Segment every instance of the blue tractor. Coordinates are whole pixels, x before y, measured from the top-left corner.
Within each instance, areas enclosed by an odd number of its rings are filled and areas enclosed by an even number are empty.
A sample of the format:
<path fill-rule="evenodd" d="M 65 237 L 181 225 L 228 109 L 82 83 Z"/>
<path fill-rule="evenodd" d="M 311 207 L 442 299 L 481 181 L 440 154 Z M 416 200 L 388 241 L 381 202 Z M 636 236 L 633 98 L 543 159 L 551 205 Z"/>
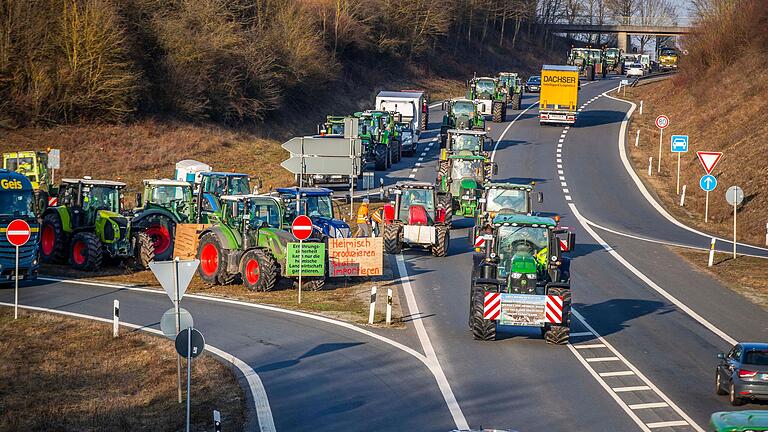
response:
<path fill-rule="evenodd" d="M 332 199 L 332 189 L 314 187 L 310 188 L 288 187 L 290 188 L 280 188 L 276 190 L 282 199 L 286 207 L 286 221 L 289 226 L 297 215 L 306 215 L 313 221 L 313 231 L 312 238 L 323 240 L 330 238 L 344 238 L 351 237 L 351 230 L 348 224 L 337 217 Z"/>
<path fill-rule="evenodd" d="M 0 169 L 0 282 L 14 280 L 16 249 L 7 239 L 6 234 L 8 224 L 15 219 L 22 219 L 30 225 L 31 236 L 27 243 L 19 248 L 19 279 L 36 279 L 39 265 L 39 223 L 35 213 L 34 191 L 32 183 L 25 175 L 4 169 Z"/>

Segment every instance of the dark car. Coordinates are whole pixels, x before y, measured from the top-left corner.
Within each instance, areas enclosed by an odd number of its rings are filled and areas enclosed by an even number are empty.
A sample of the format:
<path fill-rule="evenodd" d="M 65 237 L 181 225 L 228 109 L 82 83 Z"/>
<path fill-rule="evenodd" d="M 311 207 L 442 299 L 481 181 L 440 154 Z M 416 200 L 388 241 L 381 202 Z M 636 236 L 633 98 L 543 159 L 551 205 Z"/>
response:
<path fill-rule="evenodd" d="M 527 92 L 540 92 L 541 84 L 541 77 L 537 75 L 538 76 L 531 76 L 527 81 L 525 87 Z"/>
<path fill-rule="evenodd" d="M 730 403 L 735 406 L 741 405 L 745 399 L 756 400 L 768 400 L 768 343 L 739 343 L 732 348 L 727 355 L 722 353 L 717 354 L 720 361 L 716 369 L 715 381 L 717 394 L 722 395 L 728 394 Z"/>

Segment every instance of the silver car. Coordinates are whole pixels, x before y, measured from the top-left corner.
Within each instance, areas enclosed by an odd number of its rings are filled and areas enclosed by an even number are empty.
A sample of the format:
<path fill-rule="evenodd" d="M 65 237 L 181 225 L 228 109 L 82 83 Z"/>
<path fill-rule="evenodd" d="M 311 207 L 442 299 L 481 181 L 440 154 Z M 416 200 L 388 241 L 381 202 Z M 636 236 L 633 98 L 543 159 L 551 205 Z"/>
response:
<path fill-rule="evenodd" d="M 730 403 L 735 406 L 741 405 L 746 399 L 755 400 L 768 400 L 768 343 L 738 343 L 726 354 L 718 353 L 719 362 L 716 369 L 715 385 L 717 394 L 722 395 L 728 394 Z"/>

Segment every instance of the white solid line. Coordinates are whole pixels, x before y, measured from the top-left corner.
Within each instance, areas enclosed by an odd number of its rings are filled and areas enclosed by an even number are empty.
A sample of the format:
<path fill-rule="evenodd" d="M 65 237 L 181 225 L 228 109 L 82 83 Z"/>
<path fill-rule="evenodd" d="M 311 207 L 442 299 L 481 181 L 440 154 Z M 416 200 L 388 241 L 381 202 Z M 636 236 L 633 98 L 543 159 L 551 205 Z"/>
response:
<path fill-rule="evenodd" d="M 423 350 L 427 359 L 428 365 L 436 380 L 450 412 L 458 429 L 469 429 L 469 426 L 451 388 L 450 384 L 441 367 L 422 320 L 417 318 L 413 323 Z M 402 254 L 397 254 L 395 257 L 400 277 L 399 281 L 403 289 L 409 313 L 419 316 L 420 312 L 410 283 L 410 278 L 409 278 Z"/>
<path fill-rule="evenodd" d="M 268 398 L 263 383 L 258 375 L 251 367 L 241 360 L 233 355 L 214 346 L 206 344 L 205 349 L 236 367 L 245 377 L 254 400 L 255 409 L 260 429 L 261 432 L 272 432 L 276 431 L 273 417 Z M 41 307 L 23 305 L 19 305 L 20 308 L 57 314 L 107 323 L 113 323 L 112 319 L 103 318 L 89 315 Z M 121 320 L 119 324 L 122 326 L 143 331 L 164 337 L 162 331 L 126 322 Z M 15 305 L 11 303 L 0 302 L 0 305 L 5 306 L 12 307 Z"/>
<path fill-rule="evenodd" d="M 636 107 L 636 103 L 616 98 L 606 94 L 614 89 L 607 91 L 603 95 L 611 99 L 630 104 L 631 106 L 626 114 L 621 126 L 619 134 L 619 152 L 623 165 L 645 199 L 665 218 L 672 223 L 686 230 L 710 239 L 715 238 L 720 241 L 730 243 L 731 241 L 726 239 L 714 236 L 695 229 L 680 222 L 668 213 L 650 194 L 645 186 L 635 172 L 630 163 L 627 156 L 625 147 L 626 131 L 629 120 Z M 760 247 L 737 242 L 738 246 L 750 247 L 759 250 L 768 251 L 768 248 Z"/>
<path fill-rule="evenodd" d="M 618 393 L 624 392 L 645 391 L 651 390 L 651 388 L 647 386 L 629 386 L 625 387 L 620 387 L 612 388 L 612 390 Z"/>
<path fill-rule="evenodd" d="M 567 194 L 570 193 L 569 190 L 570 189 L 565 188 L 564 187 L 563 192 Z"/>
<path fill-rule="evenodd" d="M 604 377 L 628 376 L 634 375 L 634 372 L 630 371 L 617 371 L 615 372 L 607 372 L 599 373 L 599 376 Z"/>
<path fill-rule="evenodd" d="M 614 356 L 610 356 L 612 357 L 598 357 L 585 359 L 589 363 L 598 362 L 619 361 L 619 358 Z"/>
<path fill-rule="evenodd" d="M 495 157 L 498 145 L 501 142 L 508 131 L 521 116 L 533 107 L 538 105 L 539 100 L 537 100 L 529 106 L 518 114 L 503 131 L 499 138 L 494 144 L 494 146 L 491 157 L 491 162 L 495 161 Z"/>
<path fill-rule="evenodd" d="M 664 402 L 657 402 L 655 403 L 645 403 L 635 404 L 629 405 L 629 408 L 633 410 L 643 409 L 662 408 L 668 407 L 668 405 Z"/>
<path fill-rule="evenodd" d="M 593 333 L 589 332 L 572 332 L 571 334 L 570 332 L 570 337 L 576 337 L 593 336 Z"/>
<path fill-rule="evenodd" d="M 647 423 L 646 425 L 647 427 L 652 429 L 657 428 L 669 427 L 680 426 L 687 426 L 688 424 L 687 422 L 682 420 L 677 420 L 679 421 L 669 421 L 659 422 Z"/>
<path fill-rule="evenodd" d="M 735 345 L 737 341 L 711 323 L 703 317 L 654 282 L 630 263 L 606 243 L 588 223 L 578 210 L 574 204 L 570 203 L 569 205 L 573 214 L 584 228 L 593 238 L 598 243 L 626 268 L 655 291 L 660 294 L 695 320 L 730 344 Z"/>
<path fill-rule="evenodd" d="M 585 349 L 602 348 L 606 346 L 603 344 L 583 344 L 581 345 L 574 345 L 574 348 L 579 349 Z"/>
<path fill-rule="evenodd" d="M 571 201 L 572 199 L 570 195 L 566 195 L 565 198 L 567 201 Z"/>

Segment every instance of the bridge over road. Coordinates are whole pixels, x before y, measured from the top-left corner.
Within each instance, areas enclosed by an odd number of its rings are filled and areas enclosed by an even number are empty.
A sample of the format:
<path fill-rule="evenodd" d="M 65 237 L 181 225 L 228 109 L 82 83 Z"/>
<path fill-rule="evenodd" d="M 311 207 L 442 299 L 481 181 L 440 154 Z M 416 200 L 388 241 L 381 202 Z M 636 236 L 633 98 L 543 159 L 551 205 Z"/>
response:
<path fill-rule="evenodd" d="M 690 33 L 692 27 L 686 26 L 673 26 L 669 25 L 665 26 L 653 25 L 629 24 L 615 24 L 561 23 L 549 24 L 547 28 L 556 33 L 582 33 L 587 34 L 610 33 L 617 34 L 618 44 L 618 48 L 623 49 L 626 53 L 629 46 L 629 35 L 636 35 L 676 36 Z"/>

